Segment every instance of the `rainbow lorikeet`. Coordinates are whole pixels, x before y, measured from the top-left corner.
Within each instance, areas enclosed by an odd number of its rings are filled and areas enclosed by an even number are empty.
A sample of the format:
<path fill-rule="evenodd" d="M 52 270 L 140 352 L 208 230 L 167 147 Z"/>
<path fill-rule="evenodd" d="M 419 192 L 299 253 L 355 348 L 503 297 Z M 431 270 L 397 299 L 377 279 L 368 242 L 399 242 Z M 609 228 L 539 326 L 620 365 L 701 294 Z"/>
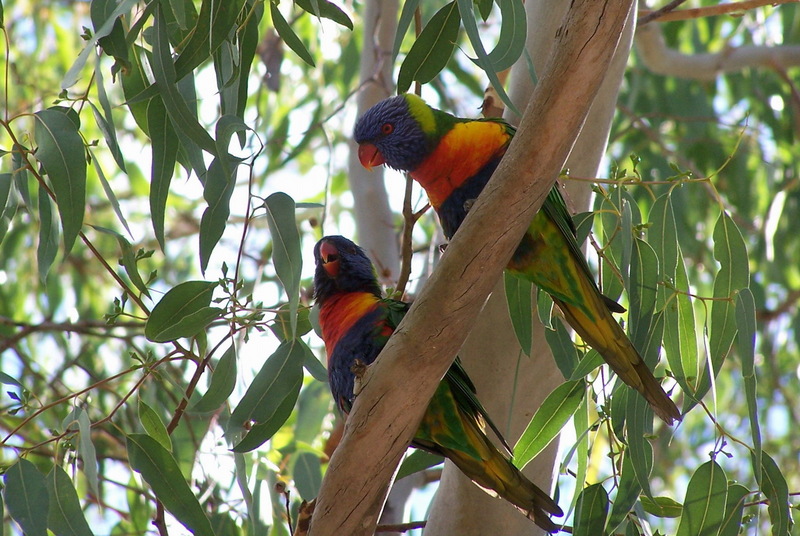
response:
<path fill-rule="evenodd" d="M 357 360 L 366 366 L 373 362 L 409 308 L 406 302 L 382 298 L 374 267 L 362 249 L 351 241 L 341 236 L 326 236 L 317 243 L 314 250 L 316 265 L 314 280 L 314 296 L 319 309 L 319 322 L 326 348 L 330 387 L 337 406 L 345 415 L 350 411 L 354 398 L 354 373 L 351 369 Z M 490 419 L 475 393 L 475 388 L 457 358 L 434 393 L 411 445 L 447 457 L 465 474 L 482 488 L 509 501 L 545 531 L 554 532 L 559 530 L 547 515 L 563 516 L 563 512 L 551 497 L 527 479 L 509 460 L 510 448 Z M 502 442 L 506 454 L 501 453 L 484 433 L 484 424 L 488 425 Z"/>
<path fill-rule="evenodd" d="M 514 127 L 499 119 L 461 119 L 431 107 L 416 95 L 406 94 L 385 99 L 368 110 L 356 123 L 354 135 L 361 163 L 368 169 L 381 164 L 406 172 L 426 190 L 431 206 L 437 211 L 446 238 L 451 238 L 463 221 L 473 202 L 481 192 L 504 155 L 515 132 Z M 625 311 L 620 305 L 601 294 L 576 239 L 574 224 L 558 189 L 553 187 L 506 268 L 513 273 L 531 281 L 551 296 L 572 328 L 591 346 L 596 349 L 622 380 L 642 394 L 660 418 L 669 424 L 681 418 L 679 410 L 664 391 L 611 313 Z"/>

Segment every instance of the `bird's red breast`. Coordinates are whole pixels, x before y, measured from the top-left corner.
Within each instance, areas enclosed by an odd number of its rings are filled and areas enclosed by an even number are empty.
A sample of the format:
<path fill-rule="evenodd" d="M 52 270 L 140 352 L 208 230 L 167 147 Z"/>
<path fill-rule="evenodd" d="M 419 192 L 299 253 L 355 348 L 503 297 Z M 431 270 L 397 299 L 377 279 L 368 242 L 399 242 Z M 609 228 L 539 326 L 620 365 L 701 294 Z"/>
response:
<path fill-rule="evenodd" d="M 504 124 L 488 121 L 469 121 L 455 124 L 453 128 L 441 138 L 439 143 L 429 157 L 410 174 L 425 190 L 434 209 L 438 208 L 450 195 L 453 191 L 479 172 L 486 164 L 503 155 L 511 137 Z"/>
<path fill-rule="evenodd" d="M 379 305 L 379 298 L 369 292 L 349 292 L 332 296 L 326 300 L 320 311 L 319 321 L 326 347 L 326 353 L 329 359 L 339 341 L 353 326 L 359 320 L 365 315 L 375 310 Z"/>

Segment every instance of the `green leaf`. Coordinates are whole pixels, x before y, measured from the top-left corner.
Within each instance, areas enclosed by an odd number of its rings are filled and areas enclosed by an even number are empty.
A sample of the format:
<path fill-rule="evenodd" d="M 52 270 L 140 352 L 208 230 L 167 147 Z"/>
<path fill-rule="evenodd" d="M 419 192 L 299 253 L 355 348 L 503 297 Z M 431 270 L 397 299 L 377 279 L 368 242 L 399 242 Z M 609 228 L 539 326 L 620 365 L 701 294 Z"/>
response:
<path fill-rule="evenodd" d="M 510 68 L 520 57 L 524 49 L 527 35 L 527 22 L 523 0 L 497 0 L 502 19 L 498 41 L 495 47 L 487 56 L 487 60 L 497 72 Z"/>
<path fill-rule="evenodd" d="M 486 74 L 489 80 L 501 99 L 510 110 L 520 116 L 522 115 L 507 95 L 504 88 L 497 75 L 499 69 L 491 63 L 480 38 L 480 34 L 474 14 L 472 6 L 472 0 L 457 0 L 460 14 L 464 27 L 466 33 L 477 57 L 474 61 Z"/>
<path fill-rule="evenodd" d="M 258 424 L 252 426 L 246 436 L 231 449 L 235 453 L 240 453 L 249 452 L 259 447 L 274 436 L 286 422 L 290 416 L 296 403 L 302 384 L 302 378 L 297 378 L 294 383 L 290 385 L 283 398 L 276 400 L 275 405 L 268 408 L 268 411 L 263 415 L 264 421 Z"/>
<path fill-rule="evenodd" d="M 620 524 L 624 521 L 638 499 L 642 489 L 628 455 L 623 455 L 621 472 L 617 481 L 617 491 L 612 507 L 608 522 L 608 532 L 612 534 L 617 533 Z M 643 497 L 642 502 L 646 499 L 651 500 Z"/>
<path fill-rule="evenodd" d="M 414 449 L 410 454 L 406 455 L 397 473 L 395 480 L 399 480 L 404 477 L 440 464 L 445 460 L 441 455 L 434 454 L 423 450 Z"/>
<path fill-rule="evenodd" d="M 236 168 L 229 174 L 225 173 L 223 165 L 220 158 L 214 158 L 208 169 L 203 196 L 209 206 L 204 210 L 201 220 L 199 236 L 199 250 L 201 265 L 201 271 L 205 273 L 213 250 L 224 232 L 230 212 L 230 201 L 235 185 Z"/>
<path fill-rule="evenodd" d="M 712 370 L 706 369 L 696 396 L 699 400 L 711 387 L 710 374 L 717 376 L 737 335 L 735 294 L 749 286 L 749 263 L 746 246 L 740 231 L 728 214 L 723 212 L 718 219 L 713 232 L 714 248 L 714 257 L 721 264 L 714 280 L 713 297 L 717 298 L 711 303 L 711 316 L 709 328 L 709 356 Z"/>
<path fill-rule="evenodd" d="M 730 484 L 728 488 L 726 503 L 725 516 L 719 532 L 719 536 L 738 536 L 740 530 L 742 526 L 743 513 L 747 495 L 749 494 L 749 490 L 745 487 L 739 484 Z"/>
<path fill-rule="evenodd" d="M 108 181 L 93 151 L 90 148 L 88 151 L 104 191 L 108 200 L 118 219 L 130 236 L 133 236 L 127 221 L 121 210 L 119 202 Z"/>
<path fill-rule="evenodd" d="M 47 525 L 49 506 L 49 499 L 44 475 L 40 473 L 32 463 L 24 459 L 20 458 L 5 472 L 3 494 L 5 504 L 12 519 L 18 523 L 25 536 L 47 536 Z"/>
<path fill-rule="evenodd" d="M 293 335 L 297 333 L 297 312 L 299 304 L 299 296 L 302 265 L 302 255 L 300 249 L 300 238 L 295 217 L 295 204 L 293 199 L 284 193 L 280 192 L 271 195 L 266 199 L 267 219 L 273 243 L 273 262 L 276 273 L 287 295 L 290 308 L 290 322 Z"/>
<path fill-rule="evenodd" d="M 96 450 L 92 441 L 91 428 L 91 423 L 87 413 L 82 407 L 76 407 L 62 420 L 62 425 L 67 432 L 76 432 L 75 425 L 77 425 L 77 450 L 83 463 L 82 468 L 86 477 L 86 482 L 92 492 L 96 495 L 99 493 L 98 484 L 98 467 Z"/>
<path fill-rule="evenodd" d="M 627 392 L 626 415 L 628 448 L 627 452 L 630 457 L 631 463 L 639 484 L 646 495 L 651 497 L 649 479 L 653 466 L 653 448 L 647 437 L 651 436 L 653 431 L 653 413 L 652 409 L 643 397 L 628 386 L 621 386 L 620 389 Z"/>
<path fill-rule="evenodd" d="M 405 93 L 414 81 L 424 84 L 430 81 L 445 67 L 451 56 L 455 47 L 460 26 L 460 17 L 457 3 L 452 1 L 436 12 L 425 26 L 408 53 L 400 68 L 397 84 L 399 93 Z"/>
<path fill-rule="evenodd" d="M 0 173 L 0 243 L 1 243 L 8 228 L 9 221 L 12 221 L 16 211 L 17 205 L 14 194 L 12 196 L 13 184 L 13 173 Z"/>
<path fill-rule="evenodd" d="M 196 24 L 192 31 L 190 40 L 185 45 L 175 63 L 175 69 L 177 80 L 181 80 L 207 59 L 222 43 L 228 39 L 231 32 L 236 26 L 237 17 L 245 4 L 245 0 L 229 0 L 222 2 L 214 0 L 203 0 Z"/>
<path fill-rule="evenodd" d="M 558 434 L 563 427 L 577 410 L 586 393 L 586 385 L 583 380 L 566 382 L 556 388 L 544 401 L 537 411 L 514 447 L 514 464 L 521 469 L 546 447 Z"/>
<path fill-rule="evenodd" d="M 95 26 L 95 31 L 91 38 L 87 41 L 85 46 L 62 80 L 61 85 L 61 89 L 67 89 L 73 86 L 78 80 L 80 73 L 87 61 L 90 54 L 94 52 L 98 41 L 111 33 L 118 18 L 131 10 L 138 0 L 122 0 L 108 17 L 99 27 Z"/>
<path fill-rule="evenodd" d="M 409 27 L 414 18 L 415 13 L 419 4 L 420 0 L 406 0 L 403 4 L 403 6 L 396 31 L 392 55 L 392 64 L 396 61 L 402 42 Z"/>
<path fill-rule="evenodd" d="M 690 290 L 682 254 L 679 248 L 677 254 L 680 261 L 674 274 L 673 282 L 675 289 L 664 307 L 664 338 L 663 342 L 669 366 L 682 389 L 689 393 L 695 391 L 698 381 L 699 370 L 700 364 L 697 357 L 697 339 L 692 298 L 687 294 Z"/>
<path fill-rule="evenodd" d="M 587 352 L 584 356 L 580 358 L 578 364 L 574 369 L 569 379 L 574 380 L 582 379 L 605 363 L 604 359 L 597 351 L 592 349 Z"/>
<path fill-rule="evenodd" d="M 149 291 L 138 270 L 136 257 L 131 244 L 123 235 L 113 230 L 98 226 L 92 225 L 94 229 L 100 232 L 114 237 L 117 241 L 121 251 L 120 263 L 125 270 L 134 286 L 145 296 L 150 297 Z"/>
<path fill-rule="evenodd" d="M 225 402 L 233 391 L 235 386 L 237 371 L 236 352 L 235 345 L 231 344 L 218 361 L 211 376 L 210 384 L 204 395 L 188 410 L 193 413 L 203 413 L 215 411 Z"/>
<path fill-rule="evenodd" d="M 344 11 L 336 5 L 327 0 L 316 0 L 318 9 L 316 12 L 311 4 L 312 0 L 295 0 L 295 4 L 305 11 L 317 16 L 331 20 L 353 31 L 353 25 L 352 21 Z"/>
<path fill-rule="evenodd" d="M 59 239 L 59 229 L 57 219 L 53 209 L 53 204 L 46 189 L 40 183 L 38 197 L 39 219 L 39 231 L 37 251 L 37 261 L 39 277 L 43 283 L 46 281 L 47 275 L 57 255 Z"/>
<path fill-rule="evenodd" d="M 105 90 L 100 63 L 100 56 L 98 53 L 97 60 L 97 65 L 95 71 L 97 78 L 97 84 L 98 98 L 103 109 L 103 113 L 90 101 L 89 101 L 98 127 L 101 131 L 112 155 L 120 170 L 127 172 L 124 159 L 117 140 L 116 133 L 116 128 L 114 122 L 110 103 Z"/>
<path fill-rule="evenodd" d="M 254 379 L 230 417 L 228 428 L 229 433 L 243 429 L 245 424 L 254 421 L 261 424 L 261 428 L 256 436 L 262 437 L 266 429 L 277 431 L 287 418 L 298 396 L 303 376 L 302 367 L 305 356 L 304 344 L 300 339 L 282 343 L 278 348 L 266 361 Z M 233 451 L 241 452 L 251 443 L 242 441 Z M 286 406 L 290 400 L 291 404 L 286 413 Z M 254 427 L 248 435 L 252 435 L 256 427 Z"/>
<path fill-rule="evenodd" d="M 83 223 L 86 192 L 86 165 L 84 145 L 76 124 L 64 113 L 53 108 L 36 112 L 36 125 L 34 137 L 38 147 L 35 156 L 41 162 L 51 182 L 60 214 L 64 236 L 65 256 L 70 252 Z"/>
<path fill-rule="evenodd" d="M 749 418 L 753 446 L 752 455 L 754 460 L 753 467 L 754 475 L 757 481 L 761 481 L 761 466 L 762 440 L 759 419 L 757 388 L 757 378 L 755 368 L 755 346 L 756 314 L 754 296 L 748 287 L 738 293 L 736 304 L 737 346 L 742 363 L 742 373 Z"/>
<path fill-rule="evenodd" d="M 313 58 L 305 45 L 288 23 L 280 12 L 276 3 L 270 2 L 270 9 L 273 25 L 279 35 L 288 47 L 292 50 L 305 62 L 310 66 L 315 67 L 315 63 Z"/>
<path fill-rule="evenodd" d="M 150 195 L 149 196 L 151 217 L 155 235 L 163 252 L 165 248 L 165 218 L 166 206 L 171 179 L 173 175 L 179 146 L 177 135 L 168 116 L 164 103 L 160 97 L 152 98 L 147 107 L 147 118 L 152 151 Z"/>
<path fill-rule="evenodd" d="M 57 536 L 92 536 L 92 532 L 85 518 L 75 489 L 69 476 L 61 467 L 56 465 L 51 469 L 46 478 L 46 483 L 49 499 L 48 527 Z"/>
<path fill-rule="evenodd" d="M 210 307 L 213 291 L 219 283 L 202 281 L 188 281 L 177 285 L 166 293 L 152 311 L 145 326 L 145 337 L 154 342 L 166 342 L 175 340 L 182 337 L 191 337 L 203 330 L 213 318 L 220 316 L 224 312 L 221 308 Z"/>
<path fill-rule="evenodd" d="M 321 465 L 319 455 L 308 451 L 301 451 L 295 457 L 295 461 L 293 471 L 293 479 L 298 492 L 303 500 L 310 501 L 317 496 L 322 480 L 322 476 Z"/>
<path fill-rule="evenodd" d="M 169 433 L 157 413 L 139 397 L 138 404 L 138 409 L 139 419 L 146 433 L 160 444 L 168 451 L 172 451 L 172 444 Z"/>
<path fill-rule="evenodd" d="M 662 496 L 657 496 L 651 498 L 644 496 L 641 499 L 642 506 L 645 511 L 657 517 L 666 518 L 677 518 L 681 516 L 683 512 L 683 506 L 671 498 Z"/>
<path fill-rule="evenodd" d="M 532 311 L 533 307 L 532 298 L 532 284 L 529 280 L 518 277 L 507 271 L 504 274 L 505 289 L 511 321 L 518 341 L 524 353 L 529 356 L 531 355 L 532 333 Z"/>
<path fill-rule="evenodd" d="M 683 512 L 676 536 L 706 536 L 717 535 L 724 519 L 727 496 L 727 480 L 724 470 L 715 461 L 711 460 L 700 466 L 694 473 L 689 482 L 683 506 Z"/>
<path fill-rule="evenodd" d="M 578 352 L 571 338 L 569 333 L 561 321 L 554 321 L 553 326 L 554 330 L 545 330 L 545 338 L 549 346 L 558 367 L 564 377 L 569 378 L 573 377 L 573 372 L 579 364 Z M 539 295 L 544 294 L 540 291 Z M 552 302 L 548 296 L 548 300 Z"/>
<path fill-rule="evenodd" d="M 127 447 L 129 460 L 132 468 L 140 474 L 152 489 L 156 497 L 175 518 L 194 534 L 214 535 L 214 531 L 199 502 L 189 487 L 174 458 L 160 443 L 148 435 L 144 434 L 130 434 L 127 439 Z"/>
<path fill-rule="evenodd" d="M 157 88 L 166 108 L 166 112 L 172 121 L 174 127 L 203 149 L 213 155 L 217 156 L 215 142 L 208 133 L 199 123 L 179 91 L 177 85 L 179 79 L 176 74 L 175 66 L 172 61 L 172 57 L 166 23 L 161 4 L 156 9 L 152 61 L 152 72 L 155 79 Z"/>
<path fill-rule="evenodd" d="M 786 536 L 790 534 L 793 524 L 790 512 L 789 491 L 786 479 L 778 466 L 770 455 L 762 451 L 762 460 L 760 488 L 768 500 L 768 511 L 772 528 L 772 536 Z"/>
<path fill-rule="evenodd" d="M 575 510 L 573 534 L 576 536 L 598 536 L 604 534 L 604 530 L 608 513 L 609 503 L 609 497 L 602 485 L 598 483 L 589 486 L 583 489 L 577 501 Z"/>
<path fill-rule="evenodd" d="M 630 304 L 628 317 L 631 340 L 637 349 L 642 349 L 655 321 L 654 314 L 657 296 L 659 265 L 657 256 L 653 248 L 647 243 L 637 238 L 632 243 L 632 253 L 628 291 Z M 651 368 L 656 364 L 645 360 Z"/>

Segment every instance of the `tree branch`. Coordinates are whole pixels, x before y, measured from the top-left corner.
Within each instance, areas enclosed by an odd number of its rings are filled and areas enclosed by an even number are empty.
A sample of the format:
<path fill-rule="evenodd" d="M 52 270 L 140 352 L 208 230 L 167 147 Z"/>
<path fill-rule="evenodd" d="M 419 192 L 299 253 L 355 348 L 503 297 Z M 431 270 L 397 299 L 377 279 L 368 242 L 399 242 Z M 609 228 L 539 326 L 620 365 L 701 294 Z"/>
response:
<path fill-rule="evenodd" d="M 674 6 L 684 2 L 683 1 L 671 2 L 664 8 L 654 11 L 642 10 L 638 24 L 643 25 L 654 20 L 661 22 L 671 21 L 688 20 L 712 16 L 731 14 L 735 14 L 739 15 L 745 11 L 767 6 L 773 7 L 781 4 L 794 3 L 798 0 L 743 0 L 738 2 L 724 3 L 704 7 L 675 10 Z"/>
<path fill-rule="evenodd" d="M 548 67 L 544 70 L 508 153 L 447 249 L 437 269 L 377 361 L 369 368 L 347 423 L 341 445 L 333 454 L 319 496 L 310 532 L 314 536 L 347 534 L 356 536 L 372 534 L 391 479 L 402 456 L 416 430 L 427 403 L 472 326 L 481 307 L 562 168 L 578 134 L 610 62 L 631 7 L 631 2 L 574 0 L 558 35 Z"/>
<path fill-rule="evenodd" d="M 749 67 L 783 68 L 800 65 L 800 46 L 766 46 L 750 45 L 726 48 L 717 53 L 684 54 L 668 47 L 659 26 L 650 24 L 637 29 L 635 44 L 644 64 L 650 71 L 662 75 L 701 80 L 714 80 L 721 72 L 734 72 Z"/>

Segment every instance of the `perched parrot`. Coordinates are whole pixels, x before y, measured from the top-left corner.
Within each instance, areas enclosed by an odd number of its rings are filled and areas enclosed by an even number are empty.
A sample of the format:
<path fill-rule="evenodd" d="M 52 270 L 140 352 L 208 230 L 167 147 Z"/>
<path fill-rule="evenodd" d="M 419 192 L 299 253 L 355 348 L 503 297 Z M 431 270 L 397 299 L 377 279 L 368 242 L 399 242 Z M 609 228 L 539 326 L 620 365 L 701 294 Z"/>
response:
<path fill-rule="evenodd" d="M 354 374 L 351 370 L 357 359 L 366 366 L 373 362 L 409 308 L 403 301 L 381 298 L 381 292 L 372 263 L 360 247 L 342 236 L 326 236 L 317 243 L 314 250 L 316 265 L 314 280 L 314 297 L 319 309 L 319 321 L 326 349 L 330 387 L 336 404 L 345 415 L 350 412 L 354 398 Z M 467 476 L 492 495 L 498 495 L 514 505 L 545 531 L 554 532 L 559 529 L 546 514 L 562 516 L 563 512 L 551 497 L 526 478 L 509 460 L 510 449 L 476 397 L 475 388 L 457 358 L 437 388 L 411 445 L 448 458 Z M 507 454 L 500 453 L 484 432 L 484 423 L 488 425 L 502 442 Z"/>
<path fill-rule="evenodd" d="M 461 119 L 431 107 L 416 95 L 404 94 L 383 100 L 367 111 L 356 123 L 354 135 L 361 163 L 368 169 L 381 164 L 406 172 L 425 189 L 432 207 L 437 211 L 446 238 L 452 237 L 503 157 L 515 132 L 514 128 L 500 119 Z M 558 189 L 553 187 L 506 268 L 513 273 L 529 280 L 550 295 L 574 330 L 592 347 L 596 349 L 621 379 L 642 394 L 660 418 L 669 424 L 682 418 L 679 410 L 664 391 L 611 313 L 625 311 L 619 304 L 601 294 L 576 239 L 574 224 Z"/>

